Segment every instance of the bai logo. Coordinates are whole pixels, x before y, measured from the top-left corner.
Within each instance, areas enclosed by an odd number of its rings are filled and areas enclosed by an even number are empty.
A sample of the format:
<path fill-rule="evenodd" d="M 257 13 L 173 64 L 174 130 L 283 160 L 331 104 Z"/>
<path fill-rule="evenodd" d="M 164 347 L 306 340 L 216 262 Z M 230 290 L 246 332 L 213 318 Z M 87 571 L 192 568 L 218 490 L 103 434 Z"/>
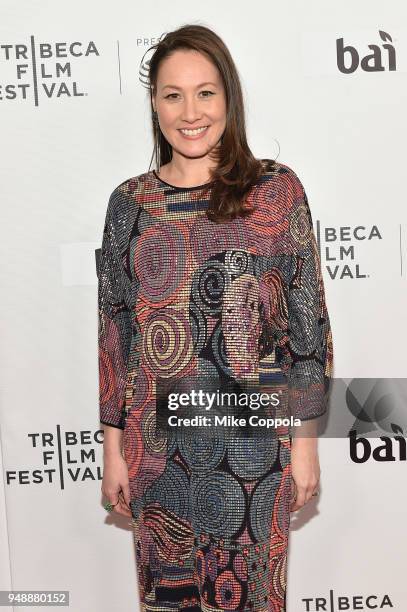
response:
<path fill-rule="evenodd" d="M 387 436 L 380 436 L 381 444 L 373 447 L 369 439 L 361 436 L 358 438 L 355 430 L 350 431 L 349 436 L 349 450 L 351 460 L 356 463 L 365 463 L 371 459 L 378 462 L 406 461 L 406 440 L 402 428 L 394 424 L 393 427 L 394 434 L 400 434 L 393 437 Z"/>
<path fill-rule="evenodd" d="M 369 44 L 368 47 L 372 52 L 364 55 L 350 44 L 344 45 L 344 38 L 340 38 L 336 40 L 337 66 L 340 71 L 345 74 L 354 73 L 359 67 L 366 72 L 371 72 L 396 71 L 396 53 L 391 36 L 386 32 L 379 30 L 379 36 L 385 44 Z"/>
<path fill-rule="evenodd" d="M 350 459 L 355 463 L 362 464 L 369 461 L 384 462 L 407 461 L 407 456 L 405 413 L 405 401 L 407 386 L 407 379 L 355 379 L 346 387 L 346 405 L 350 412 L 355 418 L 353 424 L 348 428 L 349 448 Z"/>

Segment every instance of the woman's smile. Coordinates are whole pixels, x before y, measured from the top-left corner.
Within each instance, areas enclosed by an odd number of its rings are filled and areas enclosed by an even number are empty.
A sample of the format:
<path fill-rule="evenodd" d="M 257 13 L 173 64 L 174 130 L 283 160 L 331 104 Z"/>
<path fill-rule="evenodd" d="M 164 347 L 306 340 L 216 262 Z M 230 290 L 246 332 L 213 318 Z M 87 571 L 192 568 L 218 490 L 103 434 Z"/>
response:
<path fill-rule="evenodd" d="M 184 137 L 190 140 L 195 140 L 200 138 L 206 133 L 209 126 L 201 126 L 203 127 L 193 129 L 183 128 L 179 129 L 179 131 L 182 135 Z"/>

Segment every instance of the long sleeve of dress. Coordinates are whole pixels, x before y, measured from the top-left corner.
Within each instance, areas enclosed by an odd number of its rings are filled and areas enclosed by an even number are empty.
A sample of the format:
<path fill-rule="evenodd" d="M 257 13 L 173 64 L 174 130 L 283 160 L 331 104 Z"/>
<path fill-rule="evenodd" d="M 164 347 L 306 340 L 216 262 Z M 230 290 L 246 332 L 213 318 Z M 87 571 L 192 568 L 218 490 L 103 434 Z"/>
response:
<path fill-rule="evenodd" d="M 288 411 L 290 416 L 306 421 L 322 416 L 327 410 L 327 396 L 330 386 L 333 364 L 333 347 L 331 326 L 327 307 L 319 253 L 313 226 L 312 217 L 304 187 L 296 174 L 292 171 L 293 204 L 289 215 L 289 232 L 291 244 L 293 248 L 293 272 L 288 292 L 288 338 L 289 366 L 287 371 L 288 383 Z M 305 426 L 299 429 L 304 432 L 313 430 Z"/>
<path fill-rule="evenodd" d="M 98 282 L 98 339 L 99 383 L 99 410 L 101 423 L 124 429 L 124 417 L 125 395 L 129 341 L 131 337 L 131 323 L 129 311 L 124 300 L 123 267 L 118 244 L 118 218 L 116 207 L 121 196 L 115 188 L 110 197 L 106 215 L 99 263 Z"/>

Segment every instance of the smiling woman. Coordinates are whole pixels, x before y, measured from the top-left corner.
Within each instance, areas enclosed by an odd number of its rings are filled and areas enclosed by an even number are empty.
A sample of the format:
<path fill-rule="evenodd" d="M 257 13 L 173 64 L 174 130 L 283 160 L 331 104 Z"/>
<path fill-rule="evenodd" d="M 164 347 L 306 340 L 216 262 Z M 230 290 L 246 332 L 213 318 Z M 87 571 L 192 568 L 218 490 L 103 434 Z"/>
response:
<path fill-rule="evenodd" d="M 172 158 L 169 163 L 160 168 L 160 176 L 171 183 L 185 186 L 185 175 L 196 184 L 202 184 L 212 179 L 210 153 L 220 142 L 226 126 L 226 101 L 225 92 L 220 73 L 212 61 L 197 50 L 178 50 L 165 58 L 160 64 L 152 97 L 153 110 L 157 113 L 160 129 L 167 142 L 172 144 Z M 201 82 L 203 76 L 205 81 Z"/>
<path fill-rule="evenodd" d="M 156 50 L 150 61 L 150 96 L 154 130 L 155 147 L 153 154 L 161 178 L 175 186 L 186 187 L 214 182 L 214 186 L 206 213 L 213 222 L 220 222 L 248 214 L 246 200 L 250 189 L 261 176 L 262 170 L 260 161 L 254 157 L 247 143 L 243 97 L 238 73 L 229 51 L 223 41 L 211 30 L 202 26 L 185 26 L 167 36 L 155 46 Z"/>
<path fill-rule="evenodd" d="M 285 164 L 253 157 L 246 140 L 243 102 L 238 74 L 227 48 L 217 34 L 204 26 L 188 25 L 169 33 L 158 43 L 150 63 L 150 95 L 156 168 L 126 180 L 112 191 L 106 215 L 99 271 L 99 331 L 100 421 L 105 425 L 103 491 L 115 512 L 132 517 L 141 609 L 151 611 L 215 612 L 220 611 L 283 612 L 286 608 L 287 558 L 290 512 L 303 506 L 315 493 L 320 475 L 315 439 L 292 434 L 286 424 L 272 432 L 271 419 L 304 420 L 312 433 L 316 419 L 326 411 L 325 395 L 332 369 L 332 339 L 319 258 L 307 197 L 297 174 Z M 194 432 L 193 420 L 160 430 L 161 391 L 179 384 L 190 393 L 247 388 L 246 383 L 257 392 L 274 392 L 279 401 L 271 405 L 264 418 L 247 425 L 223 412 L 217 402 L 213 412 L 222 426 L 213 427 L 209 418 Z M 256 435 L 243 435 L 252 426 Z"/>

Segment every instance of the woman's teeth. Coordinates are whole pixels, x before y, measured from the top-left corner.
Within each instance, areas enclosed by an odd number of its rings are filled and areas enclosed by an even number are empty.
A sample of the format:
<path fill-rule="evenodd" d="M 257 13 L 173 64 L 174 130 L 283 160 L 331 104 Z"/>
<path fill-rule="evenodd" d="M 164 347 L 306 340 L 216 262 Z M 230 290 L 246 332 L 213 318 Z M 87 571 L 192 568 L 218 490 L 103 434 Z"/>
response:
<path fill-rule="evenodd" d="M 204 126 L 204 127 L 196 129 L 190 130 L 192 129 L 181 129 L 180 131 L 184 134 L 189 136 L 193 136 L 198 134 L 202 132 L 207 129 L 208 126 Z"/>

